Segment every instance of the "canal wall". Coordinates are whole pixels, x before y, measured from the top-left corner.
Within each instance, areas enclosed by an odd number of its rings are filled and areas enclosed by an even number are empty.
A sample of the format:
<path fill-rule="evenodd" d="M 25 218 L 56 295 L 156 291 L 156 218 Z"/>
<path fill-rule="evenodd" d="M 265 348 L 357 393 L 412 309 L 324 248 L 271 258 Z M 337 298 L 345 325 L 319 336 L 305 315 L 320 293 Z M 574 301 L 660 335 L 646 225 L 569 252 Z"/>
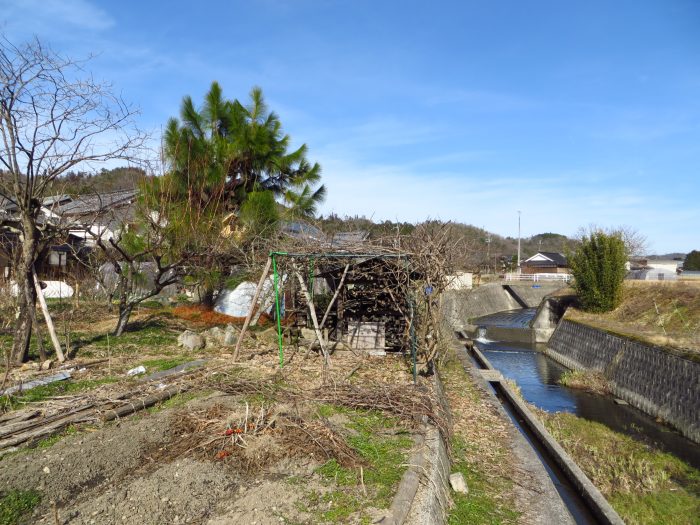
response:
<path fill-rule="evenodd" d="M 566 310 L 575 300 L 575 296 L 571 295 L 552 297 L 545 298 L 539 306 L 530 324 L 532 332 L 532 339 L 534 343 L 547 343 L 550 339 L 564 314 Z"/>
<path fill-rule="evenodd" d="M 595 370 L 603 373 L 611 385 L 614 395 L 645 412 L 669 423 L 694 442 L 700 443 L 700 364 L 672 354 L 661 348 L 645 344 L 568 320 L 562 320 L 552 335 L 545 353 L 556 361 L 571 369 L 582 370 Z"/>
<path fill-rule="evenodd" d="M 442 293 L 442 310 L 448 321 L 456 330 L 462 330 L 467 328 L 471 319 L 509 310 L 521 309 L 525 304 L 529 307 L 537 307 L 546 296 L 554 292 L 562 287 L 562 283 L 538 283 L 534 285 L 529 283 L 510 283 L 506 285 L 499 283 L 490 283 L 471 290 L 448 290 Z"/>

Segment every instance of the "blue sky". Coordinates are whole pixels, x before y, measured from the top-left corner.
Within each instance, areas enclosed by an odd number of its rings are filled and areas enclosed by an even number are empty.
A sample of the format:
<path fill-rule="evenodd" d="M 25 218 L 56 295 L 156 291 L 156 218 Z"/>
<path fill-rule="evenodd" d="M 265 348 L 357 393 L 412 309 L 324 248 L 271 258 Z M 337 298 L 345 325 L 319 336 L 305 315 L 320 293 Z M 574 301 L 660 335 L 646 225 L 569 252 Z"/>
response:
<path fill-rule="evenodd" d="M 94 52 L 90 68 L 97 77 L 110 80 L 126 99 L 141 107 L 140 125 L 156 133 L 170 116 L 176 116 L 184 94 L 200 100 L 213 79 L 220 82 L 229 98 L 245 98 L 253 85 L 259 85 L 296 144 L 308 143 L 311 160 L 321 162 L 329 196 L 321 211 L 416 222 L 430 217 L 478 225 L 502 235 L 517 236 L 517 209 L 522 211 L 522 236 L 550 231 L 571 235 L 582 225 L 630 226 L 647 236 L 652 253 L 700 250 L 700 1 L 464 1 L 460 2 L 263 0 L 200 3 L 174 1 L 0 0 L 1 29 L 14 41 L 37 35 L 62 53 L 81 57 Z"/>

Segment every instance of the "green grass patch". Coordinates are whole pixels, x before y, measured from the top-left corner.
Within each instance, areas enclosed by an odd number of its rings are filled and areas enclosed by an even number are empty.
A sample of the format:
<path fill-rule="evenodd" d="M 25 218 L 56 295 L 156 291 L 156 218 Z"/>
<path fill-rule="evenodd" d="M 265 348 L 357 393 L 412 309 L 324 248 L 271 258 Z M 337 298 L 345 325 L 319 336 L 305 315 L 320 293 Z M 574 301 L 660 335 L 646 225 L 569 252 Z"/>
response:
<path fill-rule="evenodd" d="M 177 394 L 171 398 L 146 409 L 146 413 L 154 413 L 166 409 L 179 408 L 196 399 L 205 397 L 213 392 L 205 389 L 206 390 L 198 390 Z"/>
<path fill-rule="evenodd" d="M 192 360 L 190 356 L 180 356 L 182 357 L 164 358 L 147 360 L 139 363 L 144 366 L 148 372 L 155 371 L 163 371 L 168 370 Z"/>
<path fill-rule="evenodd" d="M 674 524 L 683 525 L 700 525 L 700 472 L 676 457 L 654 449 L 630 437 L 613 431 L 604 425 L 564 413 L 548 414 L 540 412 L 546 426 L 550 432 L 562 445 L 592 481 L 607 498 L 626 523 L 643 525 L 667 523 L 672 515 Z"/>
<path fill-rule="evenodd" d="M 165 308 L 163 304 L 160 302 L 156 300 L 149 300 L 139 303 L 138 307 L 140 308 L 147 309 L 161 309 Z"/>
<path fill-rule="evenodd" d="M 83 391 L 92 389 L 102 385 L 117 382 L 118 378 L 111 376 L 99 379 L 71 380 L 58 381 L 47 385 L 41 385 L 20 393 L 21 394 L 0 397 L 0 411 L 5 410 L 12 410 L 20 407 L 28 403 L 39 402 L 52 397 L 75 394 Z"/>
<path fill-rule="evenodd" d="M 76 434 L 78 432 L 78 428 L 73 425 L 69 425 L 64 431 L 49 437 L 41 440 L 37 443 L 36 447 L 42 449 L 49 448 L 64 438 L 68 436 Z"/>
<path fill-rule="evenodd" d="M 173 346 L 177 344 L 178 333 L 159 320 L 153 320 L 146 322 L 132 322 L 124 333 L 119 338 L 107 333 L 98 335 L 81 333 L 74 334 L 75 343 L 81 347 L 80 354 L 84 355 L 83 350 L 94 351 L 99 350 L 103 355 L 107 355 L 107 348 L 114 354 L 146 353 L 154 349 Z"/>
<path fill-rule="evenodd" d="M 317 412 L 320 417 L 328 418 L 335 414 L 343 414 L 347 419 L 346 427 L 353 432 L 347 439 L 348 444 L 354 449 L 366 464 L 363 468 L 363 476 L 367 497 L 362 490 L 360 469 L 342 467 L 334 458 L 328 461 L 315 470 L 330 486 L 337 488 L 321 495 L 314 493 L 308 493 L 304 505 L 320 520 L 326 522 L 341 522 L 348 519 L 352 514 L 360 513 L 359 518 L 368 522 L 369 518 L 361 514 L 364 507 L 389 508 L 395 490 L 404 472 L 407 454 L 414 443 L 409 433 L 401 428 L 398 421 L 377 411 L 354 410 L 330 405 L 320 405 Z"/>
<path fill-rule="evenodd" d="M 32 490 L 26 491 L 14 490 L 4 493 L 0 493 L 0 525 L 14 525 L 19 523 L 41 502 L 41 496 L 39 492 Z"/>
<path fill-rule="evenodd" d="M 483 524 L 488 525 L 515 524 L 520 514 L 511 509 L 501 499 L 494 497 L 508 487 L 502 486 L 495 487 L 496 481 L 489 481 L 483 473 L 479 471 L 475 464 L 468 462 L 467 458 L 473 456 L 473 452 L 465 441 L 456 435 L 452 440 L 452 447 L 454 459 L 452 470 L 462 473 L 469 488 L 469 494 L 467 495 L 457 493 L 453 495 L 454 504 L 448 517 L 448 525 L 459 525 L 467 523 L 477 525 Z M 505 481 L 500 484 L 505 486 Z"/>

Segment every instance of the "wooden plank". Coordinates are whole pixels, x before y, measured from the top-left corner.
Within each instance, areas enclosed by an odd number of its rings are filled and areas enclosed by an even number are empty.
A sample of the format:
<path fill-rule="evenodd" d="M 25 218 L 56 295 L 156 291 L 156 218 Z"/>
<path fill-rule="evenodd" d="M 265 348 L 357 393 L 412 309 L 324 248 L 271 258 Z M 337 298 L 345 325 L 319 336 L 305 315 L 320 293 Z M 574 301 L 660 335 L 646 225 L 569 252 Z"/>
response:
<path fill-rule="evenodd" d="M 37 297 L 39 301 L 54 348 L 59 362 L 62 363 L 66 360 L 62 350 L 61 345 L 55 332 L 55 329 L 49 312 L 47 306 L 35 269 L 32 265 L 32 274 Z"/>

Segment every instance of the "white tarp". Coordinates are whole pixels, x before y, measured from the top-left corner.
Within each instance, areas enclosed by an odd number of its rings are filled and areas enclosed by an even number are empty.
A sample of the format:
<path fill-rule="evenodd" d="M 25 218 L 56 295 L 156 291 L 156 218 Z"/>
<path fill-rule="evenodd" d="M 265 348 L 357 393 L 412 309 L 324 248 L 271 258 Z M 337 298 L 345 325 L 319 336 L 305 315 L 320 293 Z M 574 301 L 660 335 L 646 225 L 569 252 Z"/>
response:
<path fill-rule="evenodd" d="M 39 281 L 47 285 L 42 291 L 45 298 L 69 298 L 73 296 L 74 292 L 73 288 L 66 283 L 62 281 Z"/>
<path fill-rule="evenodd" d="M 69 298 L 73 296 L 74 292 L 73 287 L 62 281 L 51 281 L 39 280 L 42 285 L 42 293 L 45 298 Z M 11 293 L 15 298 L 18 293 L 18 288 L 17 284 L 13 282 L 11 285 Z"/>
<path fill-rule="evenodd" d="M 252 282 L 247 281 L 240 283 L 234 290 L 223 290 L 217 297 L 214 308 L 216 312 L 235 317 L 246 317 L 250 310 L 257 286 L 257 284 Z M 261 305 L 266 313 L 271 313 L 274 302 L 274 287 L 273 278 L 270 277 L 264 281 L 259 300 L 257 305 Z"/>

